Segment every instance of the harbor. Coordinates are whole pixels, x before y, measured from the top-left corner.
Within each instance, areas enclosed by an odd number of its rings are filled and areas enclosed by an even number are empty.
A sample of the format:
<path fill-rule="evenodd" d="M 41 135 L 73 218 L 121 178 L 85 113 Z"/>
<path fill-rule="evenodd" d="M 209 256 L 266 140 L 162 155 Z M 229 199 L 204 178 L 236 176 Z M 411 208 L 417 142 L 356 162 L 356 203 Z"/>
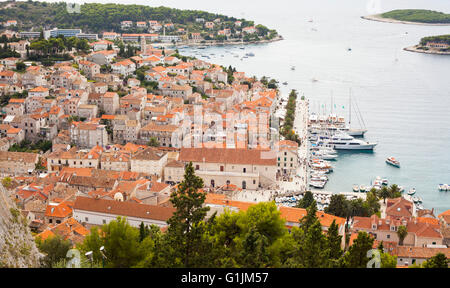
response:
<path fill-rule="evenodd" d="M 345 18 L 338 17 L 344 26 L 336 26 L 330 18 L 335 16 L 321 15 L 322 8 L 319 3 L 310 3 L 308 7 L 304 4 L 300 12 L 278 7 L 279 12 L 286 16 L 282 21 L 272 17 L 270 25 L 278 27 L 285 40 L 263 45 L 248 44 L 243 52 L 236 46 L 211 47 L 201 50 L 202 54 L 210 56 L 210 61 L 226 67 L 231 66 L 250 75 L 263 76 L 278 80 L 280 93 L 287 95 L 294 88 L 309 100 L 310 114 L 319 112 L 316 103 L 326 103 L 329 109 L 331 90 L 338 109 L 333 114 L 342 114 L 348 119 L 348 111 L 342 110 L 342 106 L 348 109 L 349 89 L 352 88 L 352 97 L 357 101 L 368 131 L 364 135 L 364 139 L 379 143 L 373 151 L 351 151 L 339 150 L 337 160 L 328 160 L 333 167 L 333 173 L 327 174 L 328 181 L 322 191 L 351 191 L 354 184 L 368 186 L 377 175 L 388 178 L 390 182 L 405 186 L 405 192 L 414 187 L 423 199 L 425 207 L 433 207 L 439 214 L 447 209 L 450 198 L 450 192 L 438 189 L 439 184 L 450 184 L 450 156 L 446 145 L 450 140 L 448 125 L 450 118 L 447 108 L 450 104 L 448 94 L 449 58 L 442 55 L 431 55 L 406 52 L 402 48 L 416 44 L 419 38 L 431 35 L 440 35 L 448 32 L 445 26 L 399 25 L 363 20 L 360 2 L 353 0 L 344 4 L 326 0 L 326 5 L 349 15 Z M 267 19 L 263 13 L 253 10 L 250 3 L 243 3 L 255 19 Z M 386 158 L 394 156 L 401 164 L 401 169 L 385 163 Z M 256 56 L 241 60 L 225 50 L 241 55 L 252 51 Z M 386 2 L 384 9 L 389 10 L 400 8 L 400 3 Z M 300 52 L 294 56 L 279 51 L 290 51 L 297 44 Z M 238 13 L 242 10 L 222 5 L 227 13 Z M 436 0 L 431 0 L 438 10 L 445 10 L 446 6 Z M 352 27 L 355 37 L 349 37 L 349 31 L 343 27 Z M 389 33 L 379 28 L 389 24 Z M 318 32 L 311 31 L 311 27 L 318 27 Z M 184 54 L 193 55 L 187 48 Z M 311 15 L 316 15 L 310 24 Z M 327 69 L 322 68 L 327 62 Z"/>

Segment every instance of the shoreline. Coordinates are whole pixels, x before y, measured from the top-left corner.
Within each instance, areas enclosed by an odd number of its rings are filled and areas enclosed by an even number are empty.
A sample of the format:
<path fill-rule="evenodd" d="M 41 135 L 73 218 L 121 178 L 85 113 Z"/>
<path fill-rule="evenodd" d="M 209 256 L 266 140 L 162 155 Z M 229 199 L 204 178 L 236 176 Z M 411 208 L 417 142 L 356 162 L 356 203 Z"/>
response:
<path fill-rule="evenodd" d="M 426 54 L 443 55 L 450 55 L 450 51 L 448 52 L 437 51 L 431 50 L 426 50 L 418 49 L 418 46 L 420 45 L 414 45 L 409 47 L 403 48 L 403 50 L 411 52 L 422 53 Z"/>
<path fill-rule="evenodd" d="M 362 19 L 374 21 L 389 23 L 403 24 L 414 25 L 433 26 L 450 26 L 450 23 L 431 23 L 417 22 L 398 20 L 390 18 L 385 18 L 380 15 L 382 14 L 375 14 L 373 15 L 361 16 Z"/>
<path fill-rule="evenodd" d="M 270 40 L 250 41 L 248 42 L 234 41 L 218 42 L 213 40 L 209 42 L 202 43 L 198 42 L 184 42 L 176 43 L 175 45 L 171 44 L 170 46 L 178 47 L 185 46 L 193 47 L 204 46 L 210 47 L 217 46 L 227 46 L 240 45 L 261 44 L 271 43 L 283 40 L 285 39 L 280 35 Z"/>

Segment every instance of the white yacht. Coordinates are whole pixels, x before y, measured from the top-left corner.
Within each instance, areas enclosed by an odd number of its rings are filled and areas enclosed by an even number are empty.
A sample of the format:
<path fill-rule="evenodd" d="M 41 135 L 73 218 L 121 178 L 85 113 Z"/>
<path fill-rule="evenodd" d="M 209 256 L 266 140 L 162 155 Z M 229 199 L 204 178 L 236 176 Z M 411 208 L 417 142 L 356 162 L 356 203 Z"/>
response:
<path fill-rule="evenodd" d="M 343 134 L 337 134 L 332 137 L 331 138 L 327 143 L 335 149 L 338 150 L 373 150 L 377 143 L 373 142 L 368 142 L 357 139 L 347 134 L 341 133 Z"/>

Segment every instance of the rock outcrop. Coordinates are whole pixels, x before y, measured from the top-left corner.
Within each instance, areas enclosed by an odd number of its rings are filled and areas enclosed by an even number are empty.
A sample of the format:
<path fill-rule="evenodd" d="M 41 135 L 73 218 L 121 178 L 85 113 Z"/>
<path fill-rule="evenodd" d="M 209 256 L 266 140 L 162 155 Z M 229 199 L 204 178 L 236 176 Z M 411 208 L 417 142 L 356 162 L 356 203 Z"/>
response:
<path fill-rule="evenodd" d="M 39 267 L 39 259 L 41 255 L 35 244 L 26 220 L 9 197 L 9 194 L 4 187 L 0 183 L 0 267 L 25 268 Z"/>

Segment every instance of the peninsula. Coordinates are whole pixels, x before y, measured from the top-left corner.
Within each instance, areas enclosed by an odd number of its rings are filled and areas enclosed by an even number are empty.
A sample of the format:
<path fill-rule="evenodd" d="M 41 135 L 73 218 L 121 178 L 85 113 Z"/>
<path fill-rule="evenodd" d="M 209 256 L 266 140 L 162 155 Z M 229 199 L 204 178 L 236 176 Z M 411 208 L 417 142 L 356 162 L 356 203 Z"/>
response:
<path fill-rule="evenodd" d="M 422 25 L 443 26 L 450 25 L 450 14 L 430 10 L 414 9 L 405 9 L 403 10 L 395 10 L 379 14 L 364 16 L 360 17 L 367 20 L 391 23 L 398 23 L 407 24 Z"/>

